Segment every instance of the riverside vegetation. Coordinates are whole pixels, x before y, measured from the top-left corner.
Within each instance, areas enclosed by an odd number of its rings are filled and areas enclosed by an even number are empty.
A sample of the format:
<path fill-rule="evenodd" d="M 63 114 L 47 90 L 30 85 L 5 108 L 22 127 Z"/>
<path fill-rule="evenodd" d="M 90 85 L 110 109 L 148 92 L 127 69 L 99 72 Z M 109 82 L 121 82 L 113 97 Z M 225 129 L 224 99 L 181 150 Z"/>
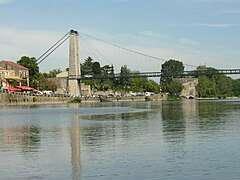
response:
<path fill-rule="evenodd" d="M 121 67 L 120 78 L 116 79 L 115 78 L 96 80 L 84 80 L 83 82 L 88 85 L 91 85 L 94 90 L 99 91 L 106 91 L 111 89 L 115 92 L 117 91 L 122 93 L 126 93 L 131 91 L 140 93 L 147 92 L 152 92 L 157 93 L 162 92 L 170 94 L 171 98 L 178 98 L 183 88 L 182 84 L 177 81 L 178 80 L 173 77 L 165 75 L 170 72 L 180 72 L 184 71 L 184 64 L 180 61 L 170 59 L 172 60 L 167 61 L 161 65 L 161 72 L 164 76 L 160 77 L 160 84 L 159 84 L 152 80 L 145 78 L 135 78 L 131 79 L 123 77 L 129 73 L 138 73 L 138 71 L 133 71 L 125 65 Z M 199 98 L 223 98 L 235 96 L 240 97 L 240 79 L 233 79 L 225 75 L 216 75 L 217 70 L 211 67 L 199 66 L 195 71 L 202 70 L 214 70 L 216 71 L 215 75 L 209 75 L 193 76 L 198 79 L 197 91 Z M 56 91 L 57 86 L 47 79 L 55 77 L 59 73 L 63 71 L 59 69 L 54 69 L 47 73 L 40 72 L 37 63 L 36 58 L 32 57 L 23 56 L 17 63 L 29 69 L 30 86 L 42 90 L 49 90 Z M 114 69 L 113 65 L 107 65 L 101 66 L 99 62 L 94 60 L 89 56 L 81 65 L 81 75 L 96 75 L 105 76 L 110 74 L 114 74 Z M 12 87 L 16 86 L 16 82 L 12 81 Z"/>

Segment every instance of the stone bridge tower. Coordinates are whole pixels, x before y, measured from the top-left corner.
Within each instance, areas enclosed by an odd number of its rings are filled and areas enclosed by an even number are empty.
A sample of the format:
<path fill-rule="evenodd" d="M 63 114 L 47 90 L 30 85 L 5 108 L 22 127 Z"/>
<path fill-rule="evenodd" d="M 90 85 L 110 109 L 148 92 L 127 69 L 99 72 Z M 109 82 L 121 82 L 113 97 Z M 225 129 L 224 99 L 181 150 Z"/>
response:
<path fill-rule="evenodd" d="M 81 90 L 80 81 L 79 79 L 81 75 L 80 68 L 79 51 L 78 36 L 78 32 L 73 30 L 70 31 L 69 50 L 69 74 L 68 87 L 68 91 L 70 95 L 74 95 L 78 96 L 81 94 Z"/>

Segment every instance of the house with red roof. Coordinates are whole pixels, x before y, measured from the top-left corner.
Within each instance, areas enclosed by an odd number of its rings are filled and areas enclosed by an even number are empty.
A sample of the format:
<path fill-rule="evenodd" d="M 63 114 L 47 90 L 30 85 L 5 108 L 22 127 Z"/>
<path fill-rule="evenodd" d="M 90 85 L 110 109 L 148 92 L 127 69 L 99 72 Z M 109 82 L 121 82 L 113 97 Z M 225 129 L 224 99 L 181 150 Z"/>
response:
<path fill-rule="evenodd" d="M 0 63 L 0 72 L 1 82 L 0 86 L 9 86 L 14 80 L 17 84 L 18 85 L 22 85 L 22 83 L 29 85 L 29 69 L 16 63 L 11 61 L 1 60 Z"/>

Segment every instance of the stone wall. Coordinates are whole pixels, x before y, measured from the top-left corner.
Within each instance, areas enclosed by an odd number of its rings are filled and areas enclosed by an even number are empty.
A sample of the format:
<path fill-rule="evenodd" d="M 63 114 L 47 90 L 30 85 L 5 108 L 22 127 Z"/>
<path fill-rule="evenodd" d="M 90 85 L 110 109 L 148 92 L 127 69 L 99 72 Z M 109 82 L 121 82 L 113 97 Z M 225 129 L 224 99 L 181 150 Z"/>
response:
<path fill-rule="evenodd" d="M 61 95 L 55 96 L 35 96 L 22 93 L 0 92 L 0 105 L 12 105 L 17 104 L 15 105 L 22 104 L 36 104 L 53 103 L 58 103 L 62 102 L 63 103 L 68 101 L 72 99 L 71 97 L 59 96 Z"/>

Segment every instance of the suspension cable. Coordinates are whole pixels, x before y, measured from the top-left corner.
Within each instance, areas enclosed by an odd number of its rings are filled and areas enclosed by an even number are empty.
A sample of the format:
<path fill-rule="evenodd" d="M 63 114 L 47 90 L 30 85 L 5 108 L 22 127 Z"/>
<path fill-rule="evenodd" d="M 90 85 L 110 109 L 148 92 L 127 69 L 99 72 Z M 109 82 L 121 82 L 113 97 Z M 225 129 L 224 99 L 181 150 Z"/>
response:
<path fill-rule="evenodd" d="M 51 48 L 52 49 L 51 52 L 49 48 L 48 52 L 50 53 L 46 54 L 45 52 L 46 56 L 42 58 L 38 63 L 37 61 L 37 65 L 38 65 L 42 62 L 50 55 L 57 49 L 67 40 L 69 39 L 69 36 L 67 36 L 64 40 L 63 39 L 61 43 L 60 43 L 54 48 L 53 49 Z"/>
<path fill-rule="evenodd" d="M 45 58 L 46 60 L 46 56 L 47 57 L 61 45 L 64 43 L 62 42 L 64 42 L 69 38 L 66 36 L 69 36 L 69 32 L 67 32 L 63 37 L 54 44 L 36 60 L 37 64 L 40 64 Z M 60 45 L 57 44 L 61 43 L 60 44 Z M 66 38 L 65 40 L 63 39 Z M 57 48 L 56 47 L 57 45 Z M 41 59 L 42 58 L 44 59 Z"/>
<path fill-rule="evenodd" d="M 152 59 L 159 60 L 164 62 L 168 61 L 168 60 L 161 58 L 153 56 L 143 53 L 142 53 L 138 51 L 133 50 L 128 48 L 123 47 L 109 42 L 95 37 L 84 33 L 78 32 L 80 34 L 91 38 L 105 43 L 118 48 L 128 51 L 133 53 L 138 54 L 142 56 L 144 56 Z M 187 64 L 183 64 L 186 66 L 192 67 L 196 67 L 198 66 Z"/>

